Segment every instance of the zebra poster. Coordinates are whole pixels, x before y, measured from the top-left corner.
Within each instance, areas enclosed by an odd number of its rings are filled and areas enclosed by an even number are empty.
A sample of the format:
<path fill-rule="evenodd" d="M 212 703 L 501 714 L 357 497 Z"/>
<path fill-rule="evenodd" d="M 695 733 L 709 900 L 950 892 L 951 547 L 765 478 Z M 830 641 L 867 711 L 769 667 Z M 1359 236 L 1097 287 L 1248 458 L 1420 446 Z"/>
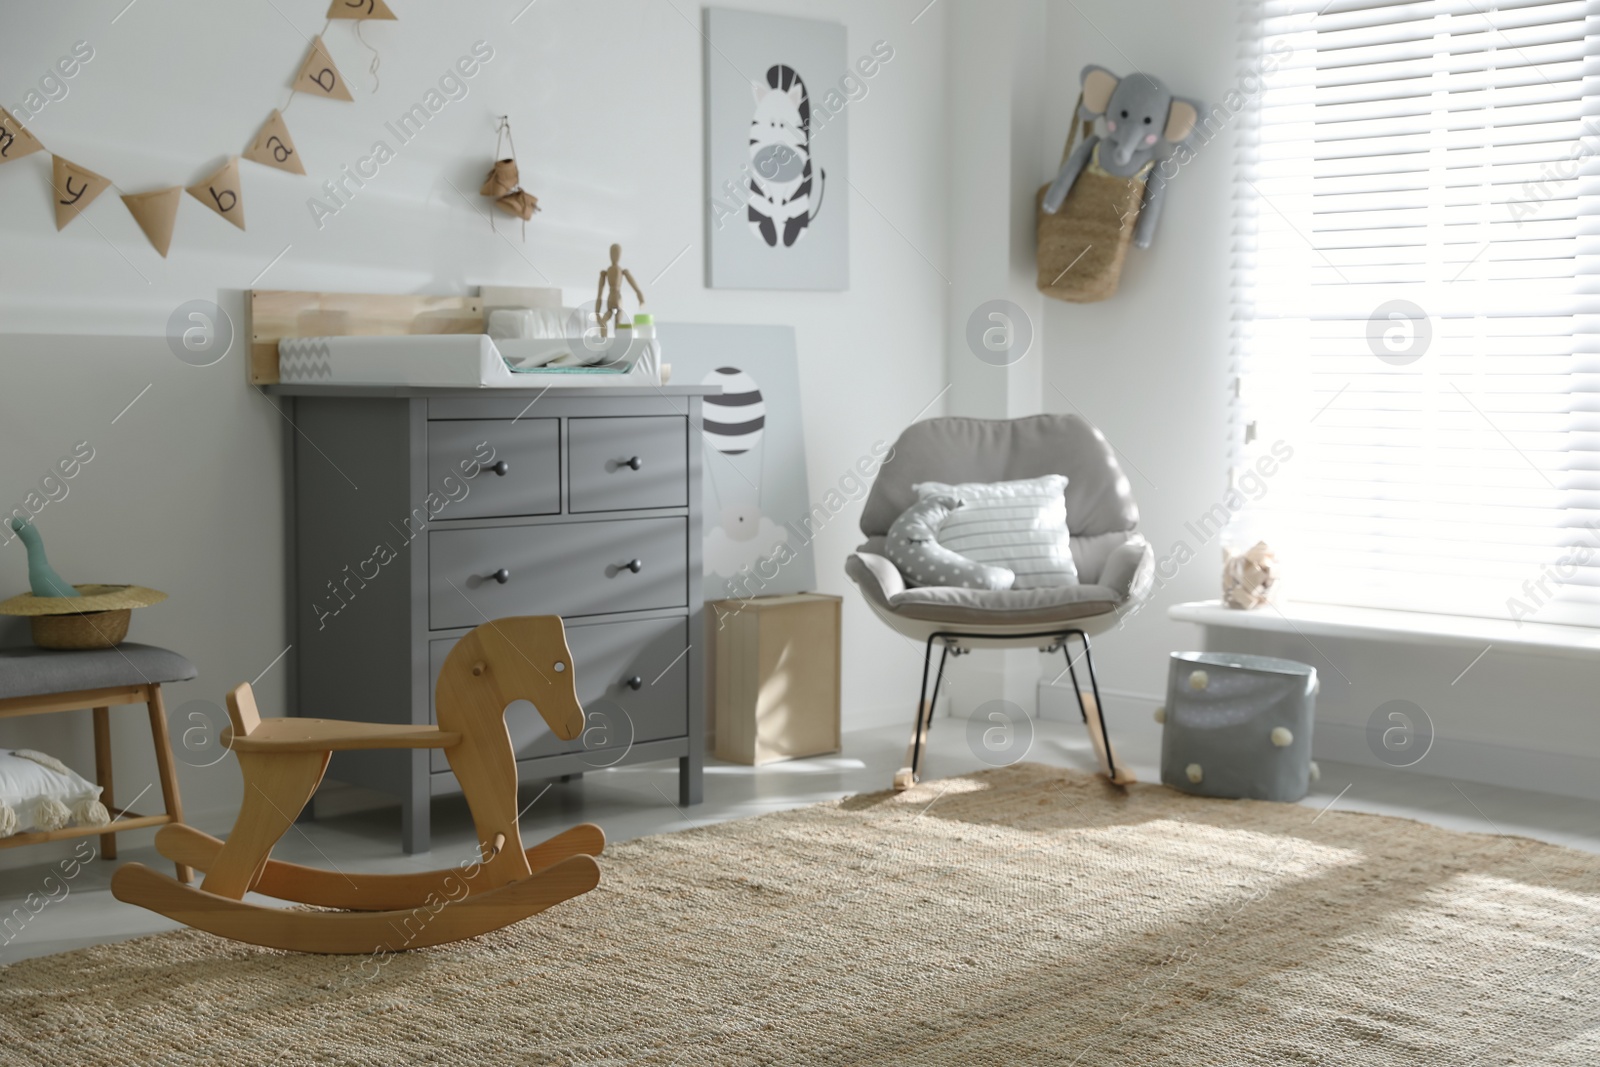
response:
<path fill-rule="evenodd" d="M 846 290 L 849 285 L 847 99 L 838 88 L 852 77 L 847 64 L 845 27 L 839 23 L 712 7 L 706 11 L 707 173 L 707 284 L 714 288 L 810 290 Z"/>

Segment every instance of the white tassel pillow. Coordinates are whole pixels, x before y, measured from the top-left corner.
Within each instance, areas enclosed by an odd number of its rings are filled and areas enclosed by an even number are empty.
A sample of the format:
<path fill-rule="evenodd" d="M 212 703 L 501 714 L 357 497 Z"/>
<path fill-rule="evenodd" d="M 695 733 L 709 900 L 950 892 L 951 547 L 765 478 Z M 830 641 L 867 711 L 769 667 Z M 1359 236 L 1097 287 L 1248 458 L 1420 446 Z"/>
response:
<path fill-rule="evenodd" d="M 69 826 L 98 827 L 110 823 L 109 813 L 100 800 L 102 789 L 86 780 L 55 758 L 33 750 L 0 750 L 0 837 L 22 832 L 58 830 Z"/>
<path fill-rule="evenodd" d="M 939 527 L 938 542 L 944 548 L 978 562 L 1006 567 L 1015 573 L 1013 590 L 1078 585 L 1078 577 L 1070 546 L 1064 495 L 1068 479 L 1061 475 L 1048 475 L 1031 479 L 993 483 L 944 484 L 929 481 L 912 486 L 920 501 L 940 496 L 958 499 L 963 506 L 952 511 Z"/>

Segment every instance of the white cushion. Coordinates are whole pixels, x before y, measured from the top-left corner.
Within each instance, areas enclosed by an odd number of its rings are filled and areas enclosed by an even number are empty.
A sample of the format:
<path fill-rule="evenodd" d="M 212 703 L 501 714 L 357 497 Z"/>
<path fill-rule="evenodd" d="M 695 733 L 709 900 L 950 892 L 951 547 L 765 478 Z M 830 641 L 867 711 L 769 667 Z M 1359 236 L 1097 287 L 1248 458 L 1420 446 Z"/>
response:
<path fill-rule="evenodd" d="M 101 788 L 89 782 L 50 755 L 30 750 L 0 750 L 0 837 L 22 832 L 58 830 L 68 826 L 104 826 L 110 822 L 109 813 L 100 801 Z"/>
<path fill-rule="evenodd" d="M 950 513 L 939 529 L 939 543 L 949 550 L 977 561 L 1007 567 L 1015 573 L 1014 590 L 1077 585 L 1078 577 L 1070 546 L 1064 496 L 1068 478 L 1054 474 L 1025 480 L 953 485 L 934 482 L 917 483 L 913 488 L 919 499 L 943 496 L 957 499 L 964 505 Z"/>

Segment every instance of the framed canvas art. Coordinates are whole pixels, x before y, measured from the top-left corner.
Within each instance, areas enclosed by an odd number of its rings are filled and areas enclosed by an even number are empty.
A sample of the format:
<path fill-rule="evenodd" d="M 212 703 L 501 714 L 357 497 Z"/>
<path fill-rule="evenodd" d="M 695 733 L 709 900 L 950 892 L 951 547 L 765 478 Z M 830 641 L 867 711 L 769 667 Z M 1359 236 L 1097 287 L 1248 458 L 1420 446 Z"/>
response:
<path fill-rule="evenodd" d="M 800 400 L 796 334 L 789 326 L 673 324 L 659 326 L 663 359 L 672 365 L 672 381 L 721 385 L 722 394 L 705 399 L 703 433 L 691 446 L 703 448 L 704 538 L 704 589 L 707 600 L 737 600 L 815 590 L 816 577 L 812 544 L 816 530 L 808 484 Z"/>
<path fill-rule="evenodd" d="M 809 290 L 846 290 L 849 282 L 847 108 L 824 103 L 848 74 L 845 29 L 840 23 L 711 7 L 706 12 L 707 284 L 714 288 Z"/>

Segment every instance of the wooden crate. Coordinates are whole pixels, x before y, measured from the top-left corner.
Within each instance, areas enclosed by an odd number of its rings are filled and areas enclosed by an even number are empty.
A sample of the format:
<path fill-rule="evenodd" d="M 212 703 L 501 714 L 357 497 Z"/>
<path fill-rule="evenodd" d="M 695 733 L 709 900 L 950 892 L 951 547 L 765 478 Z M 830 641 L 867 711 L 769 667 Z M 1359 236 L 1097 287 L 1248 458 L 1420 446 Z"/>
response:
<path fill-rule="evenodd" d="M 712 629 L 708 669 L 716 758 L 751 765 L 838 752 L 840 748 L 840 657 L 841 597 L 810 593 L 708 603 L 707 625 Z"/>

